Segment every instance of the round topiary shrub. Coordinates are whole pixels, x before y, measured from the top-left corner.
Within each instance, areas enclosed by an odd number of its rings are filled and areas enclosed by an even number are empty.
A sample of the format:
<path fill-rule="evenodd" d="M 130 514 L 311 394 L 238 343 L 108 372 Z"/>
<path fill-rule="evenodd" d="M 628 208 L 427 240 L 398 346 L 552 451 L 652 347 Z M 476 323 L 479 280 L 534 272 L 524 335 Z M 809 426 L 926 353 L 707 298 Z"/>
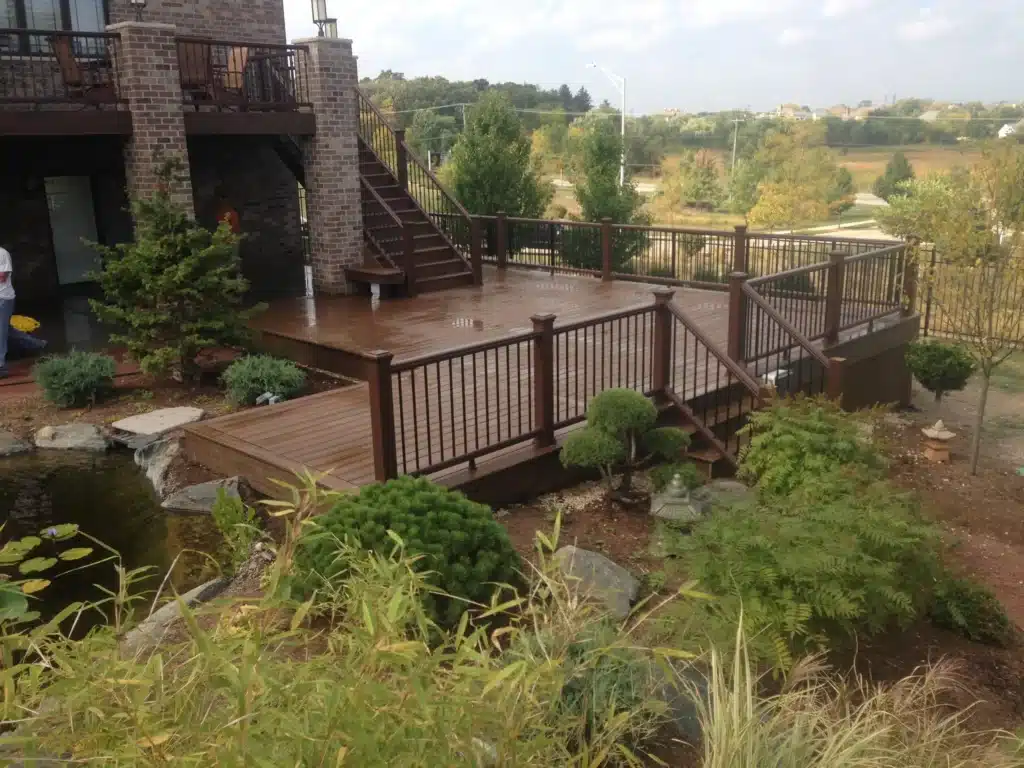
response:
<path fill-rule="evenodd" d="M 906 354 L 906 361 L 911 372 L 921 385 L 934 394 L 937 403 L 946 392 L 963 390 L 976 369 L 975 362 L 962 346 L 934 342 L 914 342 L 909 347 Z"/>
<path fill-rule="evenodd" d="M 64 356 L 49 356 L 39 361 L 34 368 L 34 376 L 46 399 L 62 408 L 81 407 L 94 403 L 112 390 L 116 367 L 115 359 L 106 355 L 90 352 L 73 351 Z"/>
<path fill-rule="evenodd" d="M 341 543 L 346 542 L 383 554 L 391 552 L 397 544 L 387 533 L 391 530 L 400 537 L 409 556 L 421 555 L 416 567 L 430 574 L 432 585 L 457 599 L 432 594 L 426 596 L 428 610 L 442 626 L 453 626 L 468 607 L 466 600 L 488 603 L 497 583 L 511 583 L 516 577 L 519 560 L 506 531 L 495 519 L 487 506 L 473 502 L 460 493 L 443 488 L 425 479 L 406 476 L 380 484 L 364 487 L 359 493 L 342 497 L 330 511 L 314 519 L 312 526 L 298 543 L 295 559 L 295 586 L 307 596 L 326 581 L 344 578 L 345 563 L 338 557 Z"/>
<path fill-rule="evenodd" d="M 293 362 L 264 355 L 255 355 L 241 358 L 232 363 L 223 374 L 222 379 L 226 387 L 229 400 L 237 405 L 253 405 L 261 395 L 268 392 L 284 399 L 290 399 L 301 392 L 306 382 L 305 373 Z"/>

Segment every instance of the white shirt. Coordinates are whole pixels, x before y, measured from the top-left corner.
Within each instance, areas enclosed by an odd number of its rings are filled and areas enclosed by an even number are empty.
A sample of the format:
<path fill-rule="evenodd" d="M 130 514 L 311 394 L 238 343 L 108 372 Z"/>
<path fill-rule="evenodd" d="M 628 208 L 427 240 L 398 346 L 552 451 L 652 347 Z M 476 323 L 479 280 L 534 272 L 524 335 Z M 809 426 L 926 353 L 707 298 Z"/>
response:
<path fill-rule="evenodd" d="M 8 273 L 8 278 L 4 283 L 0 284 L 0 300 L 15 300 L 15 291 L 13 287 L 12 278 L 11 274 L 13 271 L 12 259 L 10 253 L 5 249 L 0 246 L 0 273 Z"/>

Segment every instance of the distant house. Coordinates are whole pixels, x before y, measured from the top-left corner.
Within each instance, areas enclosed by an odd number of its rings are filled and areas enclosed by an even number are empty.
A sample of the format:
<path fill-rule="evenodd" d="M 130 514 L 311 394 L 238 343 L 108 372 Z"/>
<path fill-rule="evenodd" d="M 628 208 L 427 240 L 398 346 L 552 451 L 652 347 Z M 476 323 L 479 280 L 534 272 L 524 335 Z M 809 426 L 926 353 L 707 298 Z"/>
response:
<path fill-rule="evenodd" d="M 925 122 L 930 122 L 928 123 L 936 122 L 939 118 L 940 114 L 940 110 L 929 110 L 923 113 L 922 113 L 919 119 Z"/>
<path fill-rule="evenodd" d="M 1016 123 L 1007 123 L 1000 128 L 998 132 L 998 138 L 1003 139 L 1012 136 L 1024 131 L 1024 120 Z"/>

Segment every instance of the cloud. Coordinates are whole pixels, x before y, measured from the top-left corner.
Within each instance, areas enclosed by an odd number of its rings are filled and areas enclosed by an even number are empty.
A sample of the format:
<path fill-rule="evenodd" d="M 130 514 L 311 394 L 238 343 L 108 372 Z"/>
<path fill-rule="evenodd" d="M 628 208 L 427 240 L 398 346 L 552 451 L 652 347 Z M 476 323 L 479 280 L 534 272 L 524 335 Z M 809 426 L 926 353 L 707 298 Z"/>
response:
<path fill-rule="evenodd" d="M 779 44 L 783 46 L 790 46 L 799 44 L 808 40 L 815 36 L 814 30 L 806 27 L 791 27 L 783 30 L 777 39 Z"/>
<path fill-rule="evenodd" d="M 865 10 L 873 4 L 874 0 L 825 0 L 821 12 L 822 16 L 827 17 L 838 17 Z"/>
<path fill-rule="evenodd" d="M 943 13 L 937 12 L 930 8 L 921 8 L 917 19 L 903 24 L 899 29 L 899 36 L 908 41 L 924 41 L 939 37 L 951 31 L 956 26 L 949 17 Z"/>

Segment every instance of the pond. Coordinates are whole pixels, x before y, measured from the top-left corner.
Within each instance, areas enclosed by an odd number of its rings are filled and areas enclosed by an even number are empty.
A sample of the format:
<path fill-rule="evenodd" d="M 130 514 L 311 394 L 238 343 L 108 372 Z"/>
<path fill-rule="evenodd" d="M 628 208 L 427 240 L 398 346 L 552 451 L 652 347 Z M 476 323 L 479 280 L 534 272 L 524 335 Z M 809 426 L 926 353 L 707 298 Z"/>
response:
<path fill-rule="evenodd" d="M 163 510 L 151 485 L 128 452 L 101 454 L 71 451 L 47 451 L 0 459 L 0 519 L 7 521 L 0 537 L 3 541 L 35 534 L 52 525 L 71 522 L 118 553 L 125 570 L 147 567 L 152 569 L 146 578 L 132 586 L 133 593 L 153 593 L 173 565 L 170 582 L 181 593 L 218 575 L 211 558 L 199 553 L 215 553 L 221 539 L 209 515 L 174 515 Z M 98 586 L 115 591 L 118 581 L 113 562 L 99 563 L 111 554 L 79 536 L 67 543 L 44 542 L 35 554 L 51 556 L 68 547 L 93 546 L 95 551 L 88 560 L 62 564 L 42 575 L 53 583 L 37 595 L 31 609 L 51 616 L 72 601 L 92 602 L 104 596 Z M 77 627 L 78 632 L 103 620 L 95 611 L 89 620 Z M 60 577 L 60 571 L 92 562 L 89 566 Z"/>

